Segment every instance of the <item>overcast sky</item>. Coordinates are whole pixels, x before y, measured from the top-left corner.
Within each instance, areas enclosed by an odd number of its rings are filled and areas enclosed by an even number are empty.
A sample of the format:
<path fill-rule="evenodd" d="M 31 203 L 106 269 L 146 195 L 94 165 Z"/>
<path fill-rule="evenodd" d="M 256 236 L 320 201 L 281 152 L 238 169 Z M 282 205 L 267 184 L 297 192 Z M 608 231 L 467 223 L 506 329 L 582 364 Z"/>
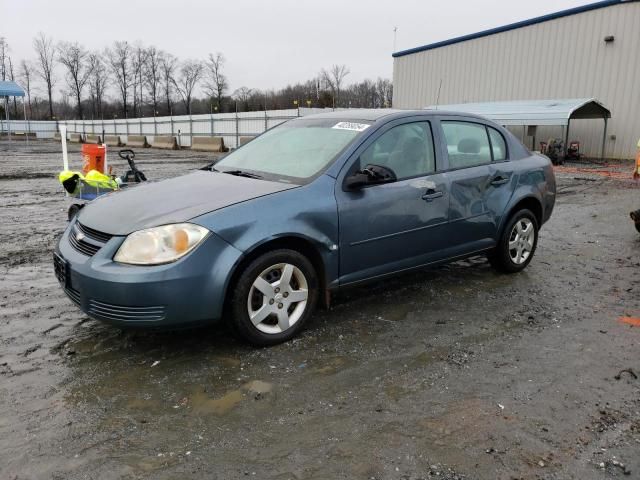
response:
<path fill-rule="evenodd" d="M 241 86 L 264 89 L 277 88 L 314 77 L 322 67 L 345 63 L 351 71 L 347 83 L 367 78 L 392 77 L 393 28 L 397 27 L 396 51 L 454 37 L 588 3 L 580 0 L 343 0 L 208 0 L 109 0 L 100 2 L 73 0 L 0 0 L 0 35 L 7 38 L 15 64 L 23 58 L 34 58 L 32 39 L 40 30 L 57 40 L 78 41 L 92 49 L 102 49 L 116 40 L 138 41 L 164 49 L 181 58 L 205 58 L 209 52 L 222 52 L 227 60 L 226 70 L 232 91 Z"/>

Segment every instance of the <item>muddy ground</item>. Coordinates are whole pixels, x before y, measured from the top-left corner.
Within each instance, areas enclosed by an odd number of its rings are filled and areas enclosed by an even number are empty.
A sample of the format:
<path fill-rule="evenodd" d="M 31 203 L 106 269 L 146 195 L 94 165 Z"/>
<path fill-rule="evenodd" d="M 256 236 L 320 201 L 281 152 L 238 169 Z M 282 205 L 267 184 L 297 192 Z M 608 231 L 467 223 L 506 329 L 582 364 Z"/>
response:
<path fill-rule="evenodd" d="M 52 272 L 51 249 L 65 225 L 67 203 L 54 177 L 61 165 L 58 143 L 30 145 L 1 142 L 0 151 L 0 479 L 241 478 L 284 479 L 537 479 L 640 478 L 640 381 L 624 368 L 640 375 L 640 329 L 619 321 L 620 316 L 640 317 L 640 237 L 627 217 L 630 210 L 640 208 L 639 190 L 632 182 L 592 174 L 589 164 L 557 173 L 560 193 L 554 216 L 541 232 L 537 254 L 525 273 L 509 276 L 496 274 L 481 257 L 338 294 L 331 310 L 319 312 L 299 339 L 274 348 L 255 350 L 240 343 L 221 327 L 174 333 L 125 332 L 86 318 L 62 293 Z M 144 151 L 138 163 L 152 180 L 173 176 L 207 163 L 208 153 Z"/>

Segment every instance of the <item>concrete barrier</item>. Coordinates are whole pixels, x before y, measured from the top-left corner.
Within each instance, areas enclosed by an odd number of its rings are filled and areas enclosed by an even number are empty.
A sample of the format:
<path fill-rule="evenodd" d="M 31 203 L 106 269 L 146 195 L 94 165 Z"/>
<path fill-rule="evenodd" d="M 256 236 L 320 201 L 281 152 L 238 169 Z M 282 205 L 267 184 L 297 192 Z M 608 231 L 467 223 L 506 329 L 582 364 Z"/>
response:
<path fill-rule="evenodd" d="M 174 150 L 178 149 L 177 139 L 175 136 L 165 135 L 155 135 L 152 144 L 151 142 L 151 147 L 156 148 Z"/>
<path fill-rule="evenodd" d="M 126 146 L 142 148 L 146 148 L 149 147 L 149 143 L 147 141 L 147 137 L 143 135 L 128 135 L 127 137 L 127 141 L 125 144 Z"/>
<path fill-rule="evenodd" d="M 104 143 L 108 146 L 113 146 L 117 147 L 122 146 L 121 137 L 118 135 L 105 135 Z"/>
<path fill-rule="evenodd" d="M 69 141 L 73 143 L 83 143 L 83 141 L 82 134 L 78 133 L 69 133 L 68 136 Z"/>
<path fill-rule="evenodd" d="M 212 137 L 196 136 L 192 138 L 191 150 L 199 151 L 222 152 L 226 152 L 228 149 L 225 147 L 223 137 Z"/>
<path fill-rule="evenodd" d="M 17 132 L 12 132 L 12 136 L 13 136 L 18 140 L 25 140 L 30 139 L 35 140 L 37 137 L 35 132 L 25 132 L 19 131 Z"/>
<path fill-rule="evenodd" d="M 55 131 L 54 134 L 53 139 L 56 141 L 61 141 L 61 135 L 59 131 Z"/>
<path fill-rule="evenodd" d="M 91 134 L 87 134 L 85 137 L 85 143 L 96 144 L 101 144 L 102 140 L 100 135 Z"/>
<path fill-rule="evenodd" d="M 252 136 L 240 136 L 239 139 L 239 146 L 241 146 L 247 143 L 248 143 L 256 137 Z"/>

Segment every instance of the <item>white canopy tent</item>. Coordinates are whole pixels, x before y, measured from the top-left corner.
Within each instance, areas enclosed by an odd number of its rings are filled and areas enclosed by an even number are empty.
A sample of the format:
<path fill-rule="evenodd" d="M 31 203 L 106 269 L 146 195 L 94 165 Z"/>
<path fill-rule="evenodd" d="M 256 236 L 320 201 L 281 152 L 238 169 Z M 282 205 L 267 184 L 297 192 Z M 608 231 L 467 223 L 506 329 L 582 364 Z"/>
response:
<path fill-rule="evenodd" d="M 11 127 L 9 113 L 9 97 L 25 97 L 25 91 L 18 85 L 14 82 L 10 81 L 0 81 L 0 97 L 4 97 L 4 103 L 7 131 L 9 141 L 11 141 Z M 23 101 L 23 109 L 24 117 L 26 120 L 26 106 Z M 27 143 L 29 138 L 27 134 Z M 4 127 L 3 132 L 4 134 Z"/>
<path fill-rule="evenodd" d="M 503 126 L 564 126 L 565 153 L 568 142 L 571 121 L 579 119 L 604 119 L 604 130 L 602 140 L 602 158 L 604 154 L 608 120 L 611 116 L 611 112 L 600 102 L 593 98 L 582 99 L 531 100 L 470 103 L 431 106 L 426 108 L 446 111 L 471 113 L 486 117 Z"/>

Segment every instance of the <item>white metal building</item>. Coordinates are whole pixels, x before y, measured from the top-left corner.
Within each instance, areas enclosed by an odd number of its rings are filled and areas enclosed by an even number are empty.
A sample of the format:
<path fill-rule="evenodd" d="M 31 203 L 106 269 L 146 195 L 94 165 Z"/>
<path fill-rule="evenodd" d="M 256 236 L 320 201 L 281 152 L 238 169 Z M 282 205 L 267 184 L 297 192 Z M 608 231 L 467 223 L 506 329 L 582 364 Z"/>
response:
<path fill-rule="evenodd" d="M 394 88 L 393 103 L 395 108 L 422 108 L 433 105 L 516 100 L 598 98 L 611 112 L 605 144 L 605 156 L 609 158 L 634 158 L 640 134 L 640 0 L 607 0 L 469 35 L 394 53 Z M 602 145 L 602 120 L 582 120 L 571 124 L 570 140 L 580 140 L 583 153 L 599 158 Z M 537 140 L 563 136 L 560 127 L 538 127 Z M 530 147 L 532 140 L 524 129 L 512 129 Z"/>

